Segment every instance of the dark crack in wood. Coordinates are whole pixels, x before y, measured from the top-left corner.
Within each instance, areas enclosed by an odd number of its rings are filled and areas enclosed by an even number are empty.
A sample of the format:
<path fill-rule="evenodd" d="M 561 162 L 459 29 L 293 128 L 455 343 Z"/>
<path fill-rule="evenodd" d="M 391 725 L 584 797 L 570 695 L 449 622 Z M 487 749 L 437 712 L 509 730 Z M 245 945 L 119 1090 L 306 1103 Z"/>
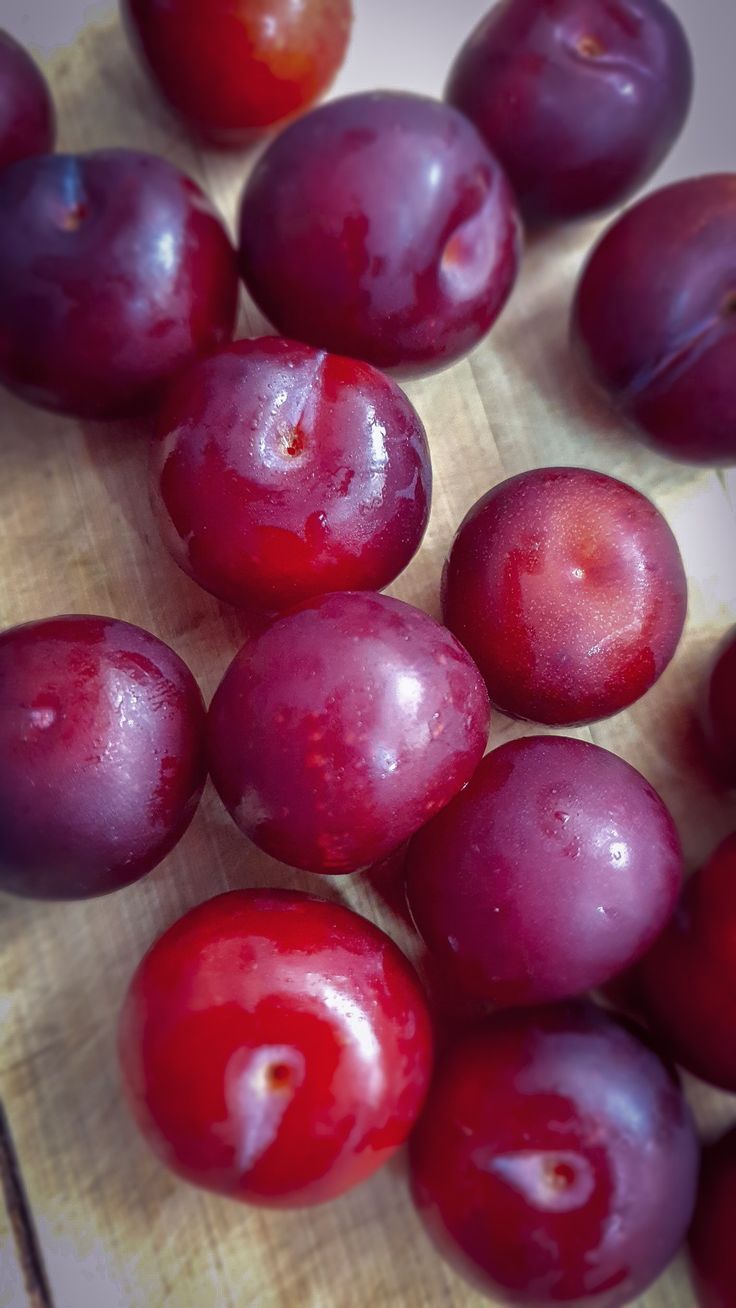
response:
<path fill-rule="evenodd" d="M 53 1301 L 29 1203 L 23 1182 L 19 1161 L 14 1145 L 8 1119 L 0 1101 L 0 1177 L 5 1204 L 16 1247 L 18 1259 L 23 1273 L 29 1308 L 53 1308 Z"/>

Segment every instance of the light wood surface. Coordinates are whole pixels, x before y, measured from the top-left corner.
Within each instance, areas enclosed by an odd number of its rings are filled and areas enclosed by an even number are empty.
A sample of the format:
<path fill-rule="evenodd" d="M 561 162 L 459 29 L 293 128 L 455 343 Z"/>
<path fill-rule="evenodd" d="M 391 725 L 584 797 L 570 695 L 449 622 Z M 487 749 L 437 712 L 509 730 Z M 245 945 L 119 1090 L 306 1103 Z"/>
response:
<path fill-rule="evenodd" d="M 433 1255 L 410 1208 L 401 1159 L 341 1202 L 308 1213 L 268 1214 L 205 1196 L 170 1177 L 141 1143 L 121 1103 L 114 1051 L 115 1020 L 125 986 L 141 954 L 156 935 L 185 909 L 224 889 L 256 884 L 296 885 L 340 897 L 383 924 L 409 950 L 408 936 L 361 877 L 322 880 L 291 872 L 254 850 L 239 834 L 209 789 L 194 825 L 174 855 L 145 881 L 108 899 L 74 906 L 0 901 L 0 1087 L 51 1292 L 28 1288 L 10 1226 L 0 1224 L 0 1308 L 221 1308 L 469 1308 L 484 1303 Z M 437 614 L 439 574 L 453 531 L 472 501 L 501 478 L 536 465 L 572 463 L 607 470 L 651 494 L 677 533 L 690 578 L 690 613 L 686 636 L 671 668 L 652 692 L 629 712 L 578 734 L 615 750 L 641 769 L 669 802 L 682 832 L 689 866 L 695 866 L 734 824 L 733 796 L 717 793 L 702 764 L 693 714 L 702 672 L 715 641 L 736 617 L 736 481 L 716 472 L 683 469 L 640 448 L 576 377 L 566 350 L 567 314 L 576 272 L 596 230 L 589 227 L 558 235 L 530 249 L 513 302 L 487 343 L 454 369 L 407 388 L 428 427 L 435 468 L 435 501 L 423 550 L 392 591 Z M 208 696 L 249 628 L 243 616 L 218 604 L 185 578 L 160 546 L 146 500 L 145 431 L 80 424 L 36 412 L 4 395 L 0 396 L 0 627 L 58 612 L 99 612 L 139 623 L 172 644 L 190 664 Z M 73 48 L 58 55 L 48 69 L 60 112 L 62 149 L 130 144 L 163 153 L 201 180 L 231 221 L 249 160 L 198 152 L 154 100 L 113 22 L 87 29 Z M 736 1118 L 736 1101 L 688 1081 L 688 1091 L 707 1134 Z M 678 1263 L 645 1298 L 647 1308 L 681 1308 L 694 1302 L 686 1270 Z M 491 743 L 529 731 L 496 716 Z M 253 307 L 243 309 L 243 334 L 260 329 Z"/>

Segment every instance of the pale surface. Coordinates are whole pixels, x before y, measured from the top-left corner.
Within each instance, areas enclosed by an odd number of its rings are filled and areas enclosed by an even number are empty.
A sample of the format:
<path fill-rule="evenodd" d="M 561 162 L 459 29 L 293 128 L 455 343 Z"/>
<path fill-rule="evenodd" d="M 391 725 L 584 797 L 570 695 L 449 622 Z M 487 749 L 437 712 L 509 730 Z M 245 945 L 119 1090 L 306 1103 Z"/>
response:
<path fill-rule="evenodd" d="M 184 909 L 223 889 L 262 884 L 297 885 L 338 897 L 371 914 L 402 941 L 402 931 L 359 877 L 321 880 L 290 872 L 249 847 L 210 792 L 180 849 L 146 881 L 104 901 L 65 906 L 3 901 L 0 906 L 0 1083 L 56 1308 L 386 1308 L 466 1308 L 483 1303 L 434 1257 L 410 1208 L 400 1161 L 342 1202 L 304 1214 L 271 1215 L 203 1196 L 166 1174 L 140 1141 L 120 1102 L 114 1050 L 114 1025 L 124 988 L 143 949 Z M 475 498 L 504 476 L 547 463 L 581 463 L 621 476 L 652 495 L 671 521 L 684 553 L 691 586 L 689 629 L 674 663 L 657 687 L 630 712 L 580 734 L 617 751 L 642 769 L 670 804 L 683 834 L 690 866 L 703 858 L 733 823 L 733 797 L 716 794 L 699 761 L 692 709 L 712 645 L 736 616 L 736 524 L 733 488 L 717 473 L 687 470 L 657 458 L 633 442 L 574 377 L 565 344 L 572 282 L 594 230 L 582 229 L 530 250 L 512 305 L 486 345 L 455 369 L 409 388 L 427 426 L 434 456 L 436 489 L 431 523 L 423 550 L 393 591 L 436 613 L 439 572 L 454 529 Z M 171 643 L 189 661 L 208 697 L 248 626 L 185 579 L 159 544 L 147 504 L 145 443 L 125 429 L 85 426 L 33 411 L 3 395 L 0 399 L 0 576 L 0 627 L 62 611 L 107 613 L 141 624 Z M 154 101 L 114 23 L 88 30 L 73 50 L 59 54 L 49 69 L 62 121 L 62 148 L 136 144 L 165 154 L 203 181 L 231 220 L 246 162 L 198 153 Z M 708 1133 L 736 1118 L 736 1101 L 698 1087 L 691 1095 Z M 683 1307 L 693 1302 L 686 1273 L 676 1268 L 646 1297 L 647 1308 Z M 12 1284 L 11 1245 L 0 1227 L 1 1288 Z M 496 716 L 492 744 L 520 732 L 511 722 Z M 26 1306 L 17 1278 L 11 1308 Z"/>

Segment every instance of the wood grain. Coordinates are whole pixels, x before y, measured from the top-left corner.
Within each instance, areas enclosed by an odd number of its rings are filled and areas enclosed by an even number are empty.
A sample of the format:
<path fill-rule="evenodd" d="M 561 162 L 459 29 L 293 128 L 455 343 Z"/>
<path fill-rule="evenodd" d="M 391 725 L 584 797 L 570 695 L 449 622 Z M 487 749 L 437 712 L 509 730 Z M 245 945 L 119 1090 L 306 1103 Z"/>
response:
<path fill-rule="evenodd" d="M 312 1212 L 281 1215 L 238 1207 L 186 1188 L 161 1168 L 138 1138 L 121 1104 L 114 1053 L 114 1024 L 125 985 L 145 946 L 183 910 L 224 889 L 259 884 L 315 887 L 315 881 L 272 862 L 244 841 L 209 790 L 195 823 L 175 854 L 144 882 L 101 902 L 58 906 L 4 900 L 0 906 L 0 1083 L 55 1308 L 386 1308 L 470 1308 L 484 1303 L 431 1254 L 408 1201 L 401 1158 L 344 1201 Z M 694 703 L 710 648 L 736 615 L 736 483 L 733 478 L 667 463 L 634 443 L 573 373 L 565 339 L 573 281 L 595 229 L 580 228 L 531 247 L 513 303 L 487 343 L 454 369 L 408 388 L 426 423 L 433 451 L 436 489 L 432 518 L 422 551 L 392 591 L 436 614 L 440 568 L 455 527 L 476 496 L 507 475 L 546 464 L 586 464 L 622 477 L 652 495 L 678 535 L 692 585 L 687 632 L 675 661 L 656 688 L 628 713 L 577 733 L 615 750 L 643 770 L 671 806 L 683 835 L 689 865 L 697 864 L 734 823 L 733 798 L 717 792 L 703 765 L 694 720 Z M 108 613 L 141 624 L 171 643 L 189 662 L 208 696 L 248 629 L 247 619 L 210 599 L 183 576 L 160 547 L 147 504 L 144 430 L 81 424 L 35 412 L 4 395 L 0 400 L 0 626 L 64 611 Z M 48 69 L 60 110 L 63 148 L 132 145 L 163 153 L 202 181 L 231 221 L 249 160 L 200 153 L 154 101 L 114 22 L 89 30 Z M 407 933 L 361 876 L 323 881 L 315 888 L 372 915 L 411 950 Z M 710 1134 L 736 1117 L 736 1101 L 688 1081 L 688 1090 L 705 1131 Z M 693 1302 L 685 1268 L 678 1264 L 643 1299 L 648 1308 L 683 1308 Z M 496 716 L 491 743 L 529 731 Z M 245 305 L 241 324 L 245 335 L 263 326 L 255 308 Z M 13 1249 L 0 1231 L 0 1254 Z"/>

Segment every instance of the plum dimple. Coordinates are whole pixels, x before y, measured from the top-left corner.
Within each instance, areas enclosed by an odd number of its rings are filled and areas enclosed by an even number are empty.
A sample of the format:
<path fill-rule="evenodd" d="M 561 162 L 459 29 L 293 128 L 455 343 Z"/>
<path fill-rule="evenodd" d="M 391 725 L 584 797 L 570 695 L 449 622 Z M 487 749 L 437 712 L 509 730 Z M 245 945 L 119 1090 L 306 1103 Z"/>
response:
<path fill-rule="evenodd" d="M 209 754 L 213 780 L 236 823 L 262 848 L 283 861 L 312 871 L 345 872 L 365 866 L 390 853 L 465 784 L 483 753 L 487 737 L 489 709 L 485 687 L 471 659 L 448 632 L 424 613 L 390 598 L 352 592 L 327 594 L 289 611 L 243 648 L 224 678 L 210 709 Z"/>

